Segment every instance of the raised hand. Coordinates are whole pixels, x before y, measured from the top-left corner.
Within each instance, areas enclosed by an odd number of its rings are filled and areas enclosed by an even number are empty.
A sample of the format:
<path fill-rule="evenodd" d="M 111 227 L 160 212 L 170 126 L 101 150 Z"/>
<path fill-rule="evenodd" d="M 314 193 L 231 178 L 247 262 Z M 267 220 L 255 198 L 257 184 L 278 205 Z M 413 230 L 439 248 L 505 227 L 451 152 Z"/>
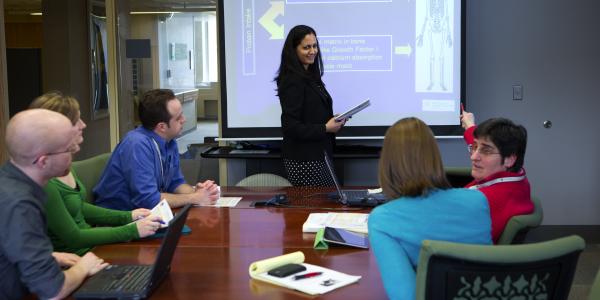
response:
<path fill-rule="evenodd" d="M 465 129 L 467 129 L 473 126 L 475 126 L 475 119 L 474 114 L 466 111 L 463 111 L 461 115 L 461 126 Z"/>

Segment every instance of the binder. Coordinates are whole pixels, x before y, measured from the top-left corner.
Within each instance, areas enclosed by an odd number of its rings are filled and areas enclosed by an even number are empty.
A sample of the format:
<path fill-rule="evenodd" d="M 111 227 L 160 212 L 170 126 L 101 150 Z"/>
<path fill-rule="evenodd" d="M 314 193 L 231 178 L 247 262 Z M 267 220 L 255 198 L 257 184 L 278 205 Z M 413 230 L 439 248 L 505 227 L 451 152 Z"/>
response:
<path fill-rule="evenodd" d="M 355 114 L 361 111 L 367 107 L 370 106 L 370 99 L 367 98 L 367 99 L 354 107 L 343 113 L 336 116 L 335 120 L 338 121 L 352 117 Z"/>

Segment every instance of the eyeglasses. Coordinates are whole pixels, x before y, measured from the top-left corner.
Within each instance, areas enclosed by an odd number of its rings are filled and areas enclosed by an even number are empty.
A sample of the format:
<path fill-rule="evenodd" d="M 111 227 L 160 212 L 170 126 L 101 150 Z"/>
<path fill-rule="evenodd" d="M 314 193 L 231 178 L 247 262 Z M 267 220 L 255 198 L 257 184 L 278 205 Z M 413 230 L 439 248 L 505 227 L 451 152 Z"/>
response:
<path fill-rule="evenodd" d="M 31 163 L 34 165 L 38 162 L 41 156 L 49 156 L 63 154 L 68 153 L 72 153 L 76 152 L 77 146 L 77 145 L 73 144 L 75 145 L 71 145 L 68 149 L 63 151 L 53 152 L 47 153 L 39 156 Z"/>
<path fill-rule="evenodd" d="M 471 155 L 475 153 L 475 152 L 479 152 L 479 154 L 483 156 L 487 156 L 495 154 L 500 154 L 499 152 L 495 151 L 495 149 L 486 145 L 480 146 L 476 144 L 470 144 L 472 145 L 468 145 L 468 150 Z"/>

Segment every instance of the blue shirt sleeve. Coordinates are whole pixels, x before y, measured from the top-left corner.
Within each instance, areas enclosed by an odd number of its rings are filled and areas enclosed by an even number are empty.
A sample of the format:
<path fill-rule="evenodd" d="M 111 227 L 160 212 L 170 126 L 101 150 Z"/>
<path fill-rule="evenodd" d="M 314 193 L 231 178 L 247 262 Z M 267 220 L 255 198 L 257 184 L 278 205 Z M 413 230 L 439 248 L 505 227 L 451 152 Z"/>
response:
<path fill-rule="evenodd" d="M 368 227 L 370 243 L 375 255 L 381 275 L 384 287 L 389 298 L 392 299 L 415 299 L 416 276 L 416 272 L 412 265 L 406 250 L 402 246 L 400 241 L 386 233 L 388 230 L 386 224 L 393 224 L 395 220 L 388 220 L 385 210 L 377 209 L 369 216 Z"/>

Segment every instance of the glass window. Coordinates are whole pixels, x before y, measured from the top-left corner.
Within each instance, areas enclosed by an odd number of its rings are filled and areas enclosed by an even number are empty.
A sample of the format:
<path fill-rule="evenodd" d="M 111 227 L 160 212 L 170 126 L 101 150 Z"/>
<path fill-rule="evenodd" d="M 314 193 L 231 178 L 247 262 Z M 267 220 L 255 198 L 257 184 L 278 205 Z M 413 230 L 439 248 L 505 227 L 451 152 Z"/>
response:
<path fill-rule="evenodd" d="M 115 10 L 118 17 L 117 32 L 117 78 L 119 138 L 139 124 L 137 107 L 142 95 L 149 90 L 159 88 L 172 89 L 181 101 L 187 121 L 184 128 L 184 133 L 195 129 L 197 118 L 206 118 L 212 110 L 207 110 L 205 100 L 200 95 L 219 95 L 217 23 L 216 6 L 214 2 L 205 0 L 195 0 L 187 2 L 162 1 L 127 0 L 125 1 L 115 1 Z M 208 100 L 218 100 L 218 98 L 212 98 Z"/>
<path fill-rule="evenodd" d="M 217 63 L 216 16 L 216 12 L 193 12 L 189 13 L 175 13 L 164 16 L 160 19 L 158 35 L 159 45 L 160 57 L 167 57 L 166 64 L 161 64 L 164 69 L 160 71 L 162 75 L 161 82 L 162 87 L 179 88 L 200 87 L 209 86 L 211 82 L 218 82 Z"/>

